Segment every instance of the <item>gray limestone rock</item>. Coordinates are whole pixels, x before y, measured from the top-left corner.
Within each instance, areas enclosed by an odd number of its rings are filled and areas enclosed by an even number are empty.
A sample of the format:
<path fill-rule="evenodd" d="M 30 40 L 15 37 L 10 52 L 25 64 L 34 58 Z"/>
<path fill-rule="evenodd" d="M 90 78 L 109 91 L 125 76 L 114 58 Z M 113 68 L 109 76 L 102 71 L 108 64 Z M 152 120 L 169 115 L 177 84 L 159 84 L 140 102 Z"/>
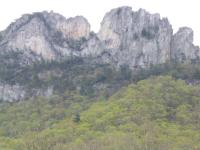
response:
<path fill-rule="evenodd" d="M 199 47 L 194 45 L 193 42 L 193 30 L 191 28 L 185 27 L 181 27 L 175 35 L 174 33 L 173 39 L 171 45 L 171 56 L 174 61 L 181 62 L 191 62 L 196 61 L 198 60 L 200 56 L 200 52 Z"/>
<path fill-rule="evenodd" d="M 24 87 L 17 84 L 13 85 L 8 84 L 0 83 L 0 101 L 14 102 L 17 101 L 28 99 L 31 97 L 38 96 L 43 96 L 48 97 L 52 95 L 53 93 L 53 87 L 48 87 L 45 89 L 27 89 Z"/>
<path fill-rule="evenodd" d="M 135 69 L 142 68 L 147 68 L 153 65 L 165 63 L 172 60 L 178 62 L 190 62 L 199 61 L 200 55 L 199 47 L 193 45 L 193 33 L 192 29 L 186 27 L 180 28 L 178 32 L 173 35 L 172 27 L 167 18 L 161 18 L 159 14 L 152 14 L 142 9 L 134 12 L 131 7 L 120 7 L 113 9 L 104 16 L 99 32 L 95 33 L 90 31 L 90 25 L 84 17 L 80 16 L 67 19 L 61 15 L 53 12 L 40 12 L 24 15 L 13 23 L 5 30 L 0 33 L 0 63 L 6 66 L 10 66 L 16 71 L 18 66 L 21 67 L 30 66 L 39 62 L 47 61 L 55 61 L 59 62 L 71 58 L 78 57 L 86 59 L 91 63 L 108 63 L 117 68 L 121 66 L 127 66 L 134 71 Z M 46 90 L 42 89 L 32 89 L 28 92 L 22 85 L 5 83 L 6 84 L 0 84 L 0 99 L 7 101 L 14 101 L 26 98 L 28 96 L 32 96 L 43 95 L 48 96 L 53 93 L 53 88 L 49 87 Z M 39 74 L 39 77 L 46 78 L 45 75 Z"/>
<path fill-rule="evenodd" d="M 139 67 L 145 68 L 151 65 L 160 64 L 164 63 L 170 59 L 170 44 L 172 36 L 173 31 L 171 26 L 166 18 L 161 19 L 159 14 L 150 14 L 141 8 L 139 11 L 133 12 L 131 7 L 119 7 L 121 8 L 114 9 L 107 13 L 104 18 L 101 24 L 101 28 L 98 34 L 98 36 L 105 45 L 108 50 L 107 50 L 111 55 L 117 64 L 118 66 L 123 65 L 128 65 L 133 69 Z"/>
<path fill-rule="evenodd" d="M 0 83 L 0 100 L 7 101 L 11 102 L 14 101 L 20 100 L 25 98 L 26 93 L 24 89 L 22 89 L 24 88 L 18 85 L 10 86 L 12 85 L 4 84 Z"/>
<path fill-rule="evenodd" d="M 67 19 L 60 15 L 52 12 L 48 13 L 49 12 L 43 12 L 37 13 L 24 15 L 19 19 L 15 22 L 10 25 L 3 33 L 4 37 L 0 42 L 0 49 L 1 53 L 5 52 L 14 52 L 21 53 L 23 56 L 22 60 L 25 65 L 33 64 L 32 62 L 35 62 L 43 60 L 48 61 L 60 61 L 60 59 L 71 54 L 73 49 L 77 47 L 77 46 L 83 39 L 87 40 L 89 36 L 90 32 L 90 26 L 87 20 L 83 17 L 79 16 L 72 18 Z M 32 63 L 26 62 L 30 59 Z"/>

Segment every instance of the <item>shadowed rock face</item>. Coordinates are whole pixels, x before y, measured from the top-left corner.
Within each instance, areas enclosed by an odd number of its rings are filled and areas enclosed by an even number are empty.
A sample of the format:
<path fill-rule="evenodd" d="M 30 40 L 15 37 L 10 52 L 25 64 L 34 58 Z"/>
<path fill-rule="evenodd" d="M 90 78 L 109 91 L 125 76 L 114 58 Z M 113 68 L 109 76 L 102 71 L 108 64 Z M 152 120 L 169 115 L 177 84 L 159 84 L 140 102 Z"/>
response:
<path fill-rule="evenodd" d="M 19 67 L 30 66 L 36 63 L 54 61 L 60 62 L 61 61 L 70 59 L 75 56 L 89 60 L 92 63 L 107 63 L 111 64 L 117 68 L 121 66 L 127 66 L 131 69 L 134 70 L 138 68 L 147 68 L 153 65 L 160 64 L 173 60 L 179 62 L 191 62 L 199 60 L 200 54 L 199 47 L 193 45 L 193 33 L 192 29 L 186 27 L 180 28 L 178 32 L 173 35 L 173 30 L 167 18 L 160 18 L 160 14 L 151 14 L 144 10 L 132 11 L 132 7 L 121 7 L 119 8 L 113 9 L 104 16 L 100 29 L 98 33 L 94 33 L 90 31 L 90 25 L 84 17 L 80 16 L 67 19 L 61 15 L 53 12 L 41 12 L 24 15 L 13 23 L 4 31 L 0 32 L 0 61 L 16 70 L 19 65 Z M 0 99 L 14 101 L 22 99 L 31 95 L 22 85 L 10 85 L 5 83 L 0 85 Z M 34 89 L 31 91 L 32 95 L 51 95 L 53 87 L 50 91 L 48 86 L 46 90 Z"/>

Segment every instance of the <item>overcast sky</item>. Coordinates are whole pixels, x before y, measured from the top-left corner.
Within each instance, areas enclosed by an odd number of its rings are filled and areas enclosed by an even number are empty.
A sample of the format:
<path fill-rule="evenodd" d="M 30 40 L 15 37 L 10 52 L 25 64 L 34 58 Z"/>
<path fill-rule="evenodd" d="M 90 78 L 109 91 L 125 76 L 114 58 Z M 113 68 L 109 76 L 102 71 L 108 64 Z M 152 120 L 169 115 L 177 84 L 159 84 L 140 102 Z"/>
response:
<path fill-rule="evenodd" d="M 0 6 L 0 30 L 4 30 L 8 25 L 23 14 L 26 13 L 30 13 L 39 11 L 48 10 L 48 11 L 52 10 L 61 14 L 67 17 L 72 17 L 78 15 L 82 15 L 87 18 L 91 25 L 92 30 L 96 32 L 99 30 L 100 24 L 106 12 L 113 8 L 121 6 L 131 6 L 135 12 L 137 10 L 142 7 L 151 13 L 159 13 L 163 17 L 167 17 L 172 25 L 175 31 L 182 26 L 187 26 L 191 27 L 194 31 L 194 36 L 195 44 L 200 45 L 200 0 L 97 0 L 38 0 L 2 0 Z"/>

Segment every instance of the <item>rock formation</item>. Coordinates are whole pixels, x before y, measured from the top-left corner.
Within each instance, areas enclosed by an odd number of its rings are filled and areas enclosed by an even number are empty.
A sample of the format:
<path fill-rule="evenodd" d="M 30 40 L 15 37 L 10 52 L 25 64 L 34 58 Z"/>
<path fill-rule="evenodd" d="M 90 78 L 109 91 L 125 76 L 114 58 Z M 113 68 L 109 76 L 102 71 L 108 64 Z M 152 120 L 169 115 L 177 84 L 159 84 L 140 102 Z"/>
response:
<path fill-rule="evenodd" d="M 160 18 L 160 14 L 151 14 L 144 10 L 132 11 L 132 7 L 121 7 L 112 10 L 106 14 L 101 24 L 100 31 L 96 34 L 90 32 L 90 25 L 84 17 L 79 16 L 72 18 L 66 19 L 62 16 L 53 12 L 44 12 L 24 15 L 19 19 L 13 23 L 2 33 L 3 37 L 0 43 L 1 54 L 6 51 L 12 52 L 16 52 L 22 55 L 21 60 L 21 64 L 28 65 L 41 60 L 50 61 L 59 61 L 72 56 L 87 57 L 101 57 L 103 62 L 107 62 L 115 64 L 116 66 L 127 65 L 132 69 L 148 67 L 152 65 L 165 63 L 171 59 L 176 59 L 181 62 L 184 59 L 198 59 L 199 53 L 199 48 L 193 45 L 193 31 L 188 28 L 181 28 L 174 36 L 171 25 L 166 18 Z"/>
<path fill-rule="evenodd" d="M 0 32 L 0 55 L 1 63 L 16 69 L 16 66 L 22 67 L 27 66 L 31 66 L 40 62 L 50 62 L 54 61 L 59 62 L 75 57 L 87 59 L 92 63 L 107 63 L 111 64 L 117 68 L 121 66 L 127 66 L 133 70 L 140 68 L 147 68 L 153 65 L 160 64 L 173 60 L 180 62 L 193 62 L 199 60 L 200 54 L 199 47 L 193 45 L 193 33 L 192 29 L 186 27 L 180 28 L 178 32 L 173 35 L 172 27 L 167 18 L 161 18 L 159 14 L 151 14 L 144 10 L 132 11 L 132 7 L 121 7 L 112 10 L 106 14 L 102 21 L 100 29 L 98 33 L 94 33 L 90 31 L 90 25 L 84 17 L 80 16 L 67 19 L 61 15 L 53 12 L 41 12 L 24 15 L 13 23 L 4 31 Z M 0 84 L 0 99 L 7 100 L 16 100 L 23 99 L 28 93 L 19 85 Z M 34 92 L 42 94 L 46 92 Z"/>
<path fill-rule="evenodd" d="M 16 101 L 22 99 L 26 98 L 25 97 L 26 92 L 25 92 L 21 86 L 17 85 L 11 85 L 13 86 L 6 84 L 4 84 L 0 83 L 0 100 L 7 101 L 11 101 L 9 102 Z"/>
<path fill-rule="evenodd" d="M 112 57 L 116 61 L 118 65 L 127 65 L 131 67 L 131 68 L 140 67 L 144 68 L 152 65 L 165 63 L 166 61 L 170 59 L 170 44 L 172 36 L 172 28 L 167 19 L 166 18 L 162 19 L 160 18 L 159 14 L 154 14 L 152 15 L 142 9 L 134 13 L 130 7 L 122 7 L 120 8 L 114 9 L 107 13 L 102 22 L 100 31 L 98 35 L 101 41 L 104 42 L 107 49 L 110 49 Z"/>
<path fill-rule="evenodd" d="M 179 29 L 179 30 L 173 37 L 171 45 L 171 56 L 173 60 L 180 62 L 186 62 L 186 61 L 190 62 L 194 61 L 199 60 L 200 52 L 199 48 L 198 46 L 194 46 L 193 41 L 193 30 L 191 28 L 185 27 L 183 27 Z"/>
<path fill-rule="evenodd" d="M 31 15 L 24 15 L 14 23 L 11 24 L 3 33 L 4 38 L 1 40 L 0 44 L 1 54 L 3 51 L 16 52 L 24 55 L 22 58 L 23 64 L 32 64 L 32 62 L 41 61 L 42 59 L 46 61 L 51 61 L 53 60 L 60 61 L 61 58 L 65 56 L 69 56 L 72 52 L 70 45 L 75 46 L 83 38 L 88 39 L 90 32 L 90 26 L 86 19 L 80 16 L 73 18 L 66 19 L 62 16 L 58 14 L 51 12 L 50 13 L 47 12 L 35 13 Z"/>

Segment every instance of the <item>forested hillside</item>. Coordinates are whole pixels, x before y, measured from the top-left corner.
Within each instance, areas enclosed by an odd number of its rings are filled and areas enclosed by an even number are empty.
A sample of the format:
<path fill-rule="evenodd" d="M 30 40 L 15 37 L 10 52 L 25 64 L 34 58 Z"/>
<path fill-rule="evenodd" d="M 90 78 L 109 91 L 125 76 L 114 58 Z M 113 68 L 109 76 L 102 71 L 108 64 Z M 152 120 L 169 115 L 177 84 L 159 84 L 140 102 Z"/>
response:
<path fill-rule="evenodd" d="M 100 95 L 95 98 L 84 96 L 77 92 L 70 91 L 66 91 L 61 95 L 55 95 L 48 98 L 40 97 L 33 99 L 12 103 L 2 102 L 0 105 L 0 149 L 5 150 L 200 150 L 200 87 L 187 85 L 184 80 L 175 79 L 170 76 L 159 76 L 157 77 L 152 77 L 124 87 L 111 96 Z"/>

